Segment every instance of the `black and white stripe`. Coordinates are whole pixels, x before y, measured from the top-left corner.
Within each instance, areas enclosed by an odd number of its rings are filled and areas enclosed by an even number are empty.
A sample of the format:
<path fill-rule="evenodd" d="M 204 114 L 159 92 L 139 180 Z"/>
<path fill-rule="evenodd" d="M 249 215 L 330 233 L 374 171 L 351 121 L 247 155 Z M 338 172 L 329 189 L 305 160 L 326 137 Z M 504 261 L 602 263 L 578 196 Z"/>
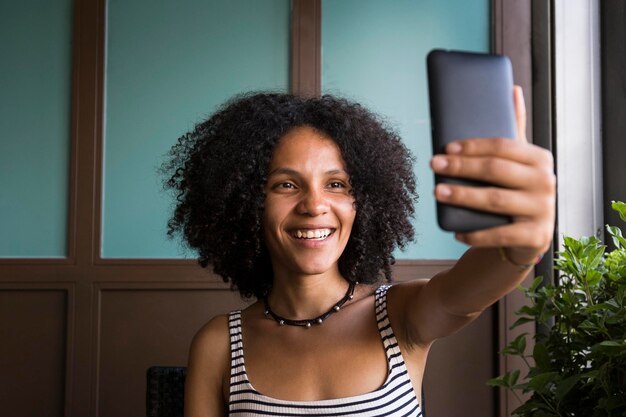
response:
<path fill-rule="evenodd" d="M 256 391 L 249 381 L 245 368 L 241 328 L 241 311 L 231 312 L 229 316 L 229 326 L 231 349 L 231 368 L 229 410 L 229 415 L 246 416 L 361 416 L 365 417 L 386 416 L 407 416 L 418 417 L 423 415 L 409 378 L 407 369 L 394 334 L 388 320 L 386 304 L 386 295 L 389 285 L 385 285 L 377 288 L 375 301 L 377 322 L 387 357 L 389 373 L 386 381 L 380 388 L 370 393 L 344 398 L 314 401 L 286 401 L 265 396 Z"/>

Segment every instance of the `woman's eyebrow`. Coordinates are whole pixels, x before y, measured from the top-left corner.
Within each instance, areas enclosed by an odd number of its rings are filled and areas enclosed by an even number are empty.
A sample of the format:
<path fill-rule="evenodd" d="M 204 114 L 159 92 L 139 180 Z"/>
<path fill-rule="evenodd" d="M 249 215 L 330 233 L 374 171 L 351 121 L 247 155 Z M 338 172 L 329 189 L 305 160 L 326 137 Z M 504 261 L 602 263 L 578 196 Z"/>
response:
<path fill-rule="evenodd" d="M 268 176 L 283 174 L 296 176 L 299 175 L 297 171 L 289 168 L 276 168 L 268 173 Z"/>
<path fill-rule="evenodd" d="M 330 175 L 343 174 L 348 175 L 346 171 L 342 169 L 334 169 L 332 170 L 326 171 L 326 173 L 324 174 Z"/>
<path fill-rule="evenodd" d="M 290 168 L 283 167 L 281 168 L 277 168 L 273 170 L 268 173 L 268 177 L 274 175 L 284 174 L 288 175 L 299 176 L 300 174 L 299 172 L 295 170 Z M 326 171 L 325 174 L 328 175 L 344 174 L 347 175 L 346 171 L 342 169 L 331 169 L 333 170 Z"/>

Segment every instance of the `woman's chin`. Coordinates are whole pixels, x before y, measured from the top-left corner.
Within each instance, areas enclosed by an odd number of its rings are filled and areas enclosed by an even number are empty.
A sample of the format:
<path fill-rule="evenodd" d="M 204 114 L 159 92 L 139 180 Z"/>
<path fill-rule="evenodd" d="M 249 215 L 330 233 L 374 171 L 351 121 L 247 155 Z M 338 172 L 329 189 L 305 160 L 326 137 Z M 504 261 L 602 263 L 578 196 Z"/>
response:
<path fill-rule="evenodd" d="M 338 268 L 336 262 L 310 262 L 310 259 L 309 262 L 297 263 L 295 264 L 293 269 L 297 274 L 302 275 L 321 275 L 338 271 Z"/>

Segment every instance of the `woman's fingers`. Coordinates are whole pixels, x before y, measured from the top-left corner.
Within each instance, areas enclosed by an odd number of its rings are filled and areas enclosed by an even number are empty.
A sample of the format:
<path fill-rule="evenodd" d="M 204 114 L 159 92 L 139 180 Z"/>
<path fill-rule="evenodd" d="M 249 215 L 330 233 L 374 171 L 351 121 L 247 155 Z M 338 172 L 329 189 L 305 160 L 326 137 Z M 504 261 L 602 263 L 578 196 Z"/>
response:
<path fill-rule="evenodd" d="M 551 153 L 547 150 L 543 148 L 516 140 L 501 138 L 473 138 L 453 142 L 446 147 L 446 156 L 472 157 L 476 156 L 493 157 L 506 159 L 528 165 L 541 166 L 553 170 L 553 158 Z"/>
<path fill-rule="evenodd" d="M 440 175 L 478 180 L 505 187 L 523 189 L 530 187 L 552 188 L 554 184 L 554 176 L 551 170 L 538 168 L 502 158 L 486 157 L 469 157 L 438 155 L 432 159 L 431 165 L 434 171 Z"/>
<path fill-rule="evenodd" d="M 454 236 L 459 240 L 469 245 L 476 247 L 497 247 L 520 248 L 534 248 L 541 252 L 546 251 L 552 238 L 553 224 L 547 220 L 543 222 L 521 221 L 503 226 L 466 233 L 458 233 Z"/>
<path fill-rule="evenodd" d="M 477 187 L 446 184 L 440 183 L 435 189 L 435 196 L 439 202 L 467 208 L 473 209 L 516 217 L 539 217 L 553 209 L 554 202 L 550 195 L 543 196 L 543 194 L 535 195 L 531 192 L 526 192 L 496 187 Z"/>
<path fill-rule="evenodd" d="M 514 108 L 515 108 L 517 128 L 517 138 L 516 138 L 519 142 L 526 143 L 528 142 L 526 134 L 526 122 L 527 120 L 525 103 L 521 86 L 515 85 L 513 91 Z"/>

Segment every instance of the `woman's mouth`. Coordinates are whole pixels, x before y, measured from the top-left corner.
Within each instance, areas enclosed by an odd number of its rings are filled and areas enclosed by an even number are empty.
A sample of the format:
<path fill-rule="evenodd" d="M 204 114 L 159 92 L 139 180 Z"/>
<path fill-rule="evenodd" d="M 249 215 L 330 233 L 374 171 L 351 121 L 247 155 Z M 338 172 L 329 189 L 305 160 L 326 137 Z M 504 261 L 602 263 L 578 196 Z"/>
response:
<path fill-rule="evenodd" d="M 327 238 L 333 234 L 336 229 L 326 228 L 321 228 L 319 229 L 297 229 L 290 232 L 291 236 L 297 239 L 304 240 L 323 240 Z"/>

